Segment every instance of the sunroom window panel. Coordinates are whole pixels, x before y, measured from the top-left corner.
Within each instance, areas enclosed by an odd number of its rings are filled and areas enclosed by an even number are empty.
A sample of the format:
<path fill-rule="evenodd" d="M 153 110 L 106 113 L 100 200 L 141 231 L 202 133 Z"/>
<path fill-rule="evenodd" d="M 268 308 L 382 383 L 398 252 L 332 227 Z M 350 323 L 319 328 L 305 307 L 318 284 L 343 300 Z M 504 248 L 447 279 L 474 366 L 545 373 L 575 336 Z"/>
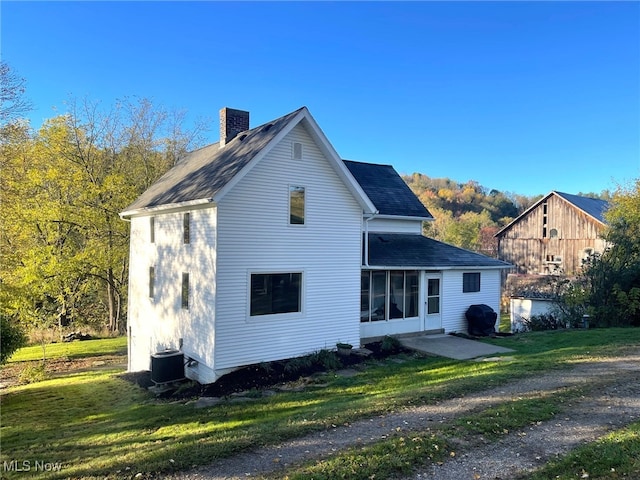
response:
<path fill-rule="evenodd" d="M 371 272 L 367 271 L 361 273 L 361 309 L 360 320 L 363 322 L 368 322 L 370 319 L 370 280 Z"/>
<path fill-rule="evenodd" d="M 419 281 L 418 272 L 412 271 L 406 272 L 405 287 L 405 291 L 404 308 L 405 318 L 416 317 L 418 316 Z"/>
<path fill-rule="evenodd" d="M 390 304 L 389 317 L 390 319 L 403 318 L 403 310 L 404 306 L 403 304 L 404 296 L 404 271 L 390 271 Z"/>
<path fill-rule="evenodd" d="M 387 271 L 374 271 L 372 274 L 372 284 L 371 321 L 386 320 L 387 302 Z"/>

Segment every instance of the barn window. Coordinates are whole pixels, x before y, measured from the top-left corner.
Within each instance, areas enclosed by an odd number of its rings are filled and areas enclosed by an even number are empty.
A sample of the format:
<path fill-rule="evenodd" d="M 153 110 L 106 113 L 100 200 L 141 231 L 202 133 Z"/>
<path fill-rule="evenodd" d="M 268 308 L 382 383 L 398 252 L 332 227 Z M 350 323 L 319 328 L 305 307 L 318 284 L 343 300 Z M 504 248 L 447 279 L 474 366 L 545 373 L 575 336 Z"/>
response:
<path fill-rule="evenodd" d="M 552 238 L 557 238 L 558 236 L 558 230 L 554 228 L 552 228 L 549 232 L 549 237 Z"/>
<path fill-rule="evenodd" d="M 481 274 L 478 272 L 471 273 L 463 273 L 463 293 L 480 292 L 480 286 Z"/>
<path fill-rule="evenodd" d="M 302 311 L 302 272 L 294 272 L 292 273 L 255 273 L 250 275 L 250 316 L 256 316 L 300 312 Z"/>
<path fill-rule="evenodd" d="M 149 221 L 150 231 L 150 243 L 155 243 L 155 217 L 150 217 Z"/>

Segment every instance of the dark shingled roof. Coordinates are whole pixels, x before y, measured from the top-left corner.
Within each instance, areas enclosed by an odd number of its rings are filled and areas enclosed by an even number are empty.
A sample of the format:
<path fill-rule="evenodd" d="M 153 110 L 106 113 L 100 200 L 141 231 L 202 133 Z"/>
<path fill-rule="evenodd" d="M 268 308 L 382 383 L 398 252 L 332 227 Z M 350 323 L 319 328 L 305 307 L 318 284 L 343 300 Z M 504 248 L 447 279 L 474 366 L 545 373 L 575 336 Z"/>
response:
<path fill-rule="evenodd" d="M 187 155 L 148 189 L 133 203 L 126 208 L 127 212 L 164 205 L 193 201 L 211 199 L 248 164 L 260 152 L 265 148 L 268 144 L 304 107 L 277 119 L 239 134 L 222 148 L 216 143 L 191 152 Z"/>
<path fill-rule="evenodd" d="M 411 234 L 400 234 L 370 233 L 369 238 L 369 266 L 412 268 L 432 268 L 436 269 L 457 268 L 509 268 L 513 266 L 508 263 L 428 238 L 421 235 Z"/>
<path fill-rule="evenodd" d="M 604 217 L 604 214 L 609 207 L 608 202 L 604 200 L 593 198 L 569 194 L 555 191 L 554 193 L 572 204 L 597 220 L 604 224 L 606 221 Z"/>
<path fill-rule="evenodd" d="M 378 210 L 380 215 L 386 215 L 432 219 L 433 217 L 391 165 L 382 165 L 343 160 L 348 169 Z"/>

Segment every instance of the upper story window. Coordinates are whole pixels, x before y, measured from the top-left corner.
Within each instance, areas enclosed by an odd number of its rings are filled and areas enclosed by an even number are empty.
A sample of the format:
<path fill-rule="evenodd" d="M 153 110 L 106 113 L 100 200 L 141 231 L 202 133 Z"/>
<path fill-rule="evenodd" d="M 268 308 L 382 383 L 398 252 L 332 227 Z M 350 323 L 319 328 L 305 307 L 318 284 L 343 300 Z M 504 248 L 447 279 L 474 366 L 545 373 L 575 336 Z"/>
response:
<path fill-rule="evenodd" d="M 480 292 L 480 286 L 481 274 L 478 272 L 471 273 L 463 273 L 463 293 Z"/>
<path fill-rule="evenodd" d="M 554 228 L 552 228 L 549 232 L 549 237 L 552 238 L 557 238 L 558 236 L 558 230 Z"/>
<path fill-rule="evenodd" d="M 303 144 L 299 142 L 293 142 L 292 147 L 292 158 L 295 160 L 302 160 L 303 152 Z"/>
<path fill-rule="evenodd" d="M 183 238 L 184 244 L 189 244 L 190 242 L 190 213 L 188 212 L 183 214 Z"/>
<path fill-rule="evenodd" d="M 289 186 L 289 225 L 305 225 L 305 188 L 300 186 Z"/>
<path fill-rule="evenodd" d="M 150 233 L 150 243 L 155 243 L 155 217 L 150 217 L 149 221 Z"/>

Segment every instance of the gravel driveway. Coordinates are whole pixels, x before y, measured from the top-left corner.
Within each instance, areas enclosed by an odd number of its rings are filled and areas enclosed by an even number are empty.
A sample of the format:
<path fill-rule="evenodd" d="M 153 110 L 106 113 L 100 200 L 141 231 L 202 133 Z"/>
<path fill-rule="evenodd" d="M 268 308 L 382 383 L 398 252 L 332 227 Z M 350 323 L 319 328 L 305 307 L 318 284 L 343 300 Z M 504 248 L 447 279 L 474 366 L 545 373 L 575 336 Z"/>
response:
<path fill-rule="evenodd" d="M 480 409 L 519 398 L 570 387 L 588 387 L 588 392 L 571 403 L 570 407 L 550 421 L 541 422 L 521 431 L 511 432 L 500 440 L 490 443 L 477 439 L 458 447 L 456 456 L 445 463 L 421 468 L 409 478 L 447 480 L 511 479 L 520 474 L 533 470 L 582 443 L 593 441 L 610 431 L 640 420 L 640 349 L 635 349 L 630 355 L 577 364 L 570 370 L 554 371 L 535 377 L 517 380 L 499 387 L 432 405 L 410 408 L 394 413 L 319 432 L 275 446 L 263 448 L 219 461 L 214 464 L 189 471 L 164 477 L 173 480 L 238 479 L 282 472 L 289 466 L 311 459 L 322 459 L 348 447 L 374 442 L 406 430 L 426 430 L 448 423 L 458 417 Z"/>

